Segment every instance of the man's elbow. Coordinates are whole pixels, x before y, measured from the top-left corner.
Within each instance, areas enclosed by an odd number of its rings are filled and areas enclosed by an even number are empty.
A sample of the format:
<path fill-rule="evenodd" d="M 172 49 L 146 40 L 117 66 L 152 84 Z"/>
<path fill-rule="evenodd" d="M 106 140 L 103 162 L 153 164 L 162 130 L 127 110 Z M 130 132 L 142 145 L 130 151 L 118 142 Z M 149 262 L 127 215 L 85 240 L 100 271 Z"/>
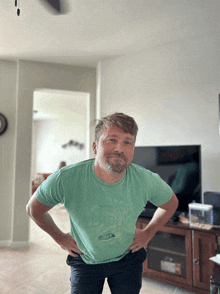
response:
<path fill-rule="evenodd" d="M 164 204 L 160 206 L 157 206 L 164 209 L 173 214 L 177 209 L 179 204 L 178 198 L 176 196 L 174 192 L 173 192 L 172 196 L 170 200 Z"/>
<path fill-rule="evenodd" d="M 26 205 L 26 210 L 27 214 L 31 217 L 31 210 L 29 204 Z"/>
<path fill-rule="evenodd" d="M 172 204 L 174 211 L 176 211 L 179 205 L 179 201 L 177 197 L 173 191 L 172 199 L 173 201 L 173 206 Z"/>
<path fill-rule="evenodd" d="M 32 207 L 30 203 L 29 202 L 26 206 L 26 211 L 29 216 L 33 219 L 35 218 L 35 215 L 36 213 Z"/>

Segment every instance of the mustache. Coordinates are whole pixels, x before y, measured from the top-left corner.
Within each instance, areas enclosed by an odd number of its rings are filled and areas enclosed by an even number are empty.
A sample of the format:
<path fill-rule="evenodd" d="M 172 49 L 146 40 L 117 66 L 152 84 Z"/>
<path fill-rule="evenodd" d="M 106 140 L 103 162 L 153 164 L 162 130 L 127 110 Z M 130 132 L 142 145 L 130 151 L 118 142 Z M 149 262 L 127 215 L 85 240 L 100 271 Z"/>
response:
<path fill-rule="evenodd" d="M 127 160 L 126 156 L 122 153 L 111 153 L 107 154 L 108 157 L 115 156 L 125 160 Z"/>

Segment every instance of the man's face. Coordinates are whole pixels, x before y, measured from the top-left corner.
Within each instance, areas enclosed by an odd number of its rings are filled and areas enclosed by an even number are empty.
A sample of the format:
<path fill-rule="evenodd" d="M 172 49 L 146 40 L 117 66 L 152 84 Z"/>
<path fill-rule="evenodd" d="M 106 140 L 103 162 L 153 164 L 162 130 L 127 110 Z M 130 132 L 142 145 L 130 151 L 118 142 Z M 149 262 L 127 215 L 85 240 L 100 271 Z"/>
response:
<path fill-rule="evenodd" d="M 129 166 L 132 161 L 134 149 L 134 136 L 128 133 L 126 133 L 121 129 L 114 125 L 104 129 L 101 134 L 98 142 L 93 142 L 93 150 L 96 156 L 96 161 L 99 165 L 101 167 L 106 169 L 110 172 L 119 174 L 125 171 Z"/>

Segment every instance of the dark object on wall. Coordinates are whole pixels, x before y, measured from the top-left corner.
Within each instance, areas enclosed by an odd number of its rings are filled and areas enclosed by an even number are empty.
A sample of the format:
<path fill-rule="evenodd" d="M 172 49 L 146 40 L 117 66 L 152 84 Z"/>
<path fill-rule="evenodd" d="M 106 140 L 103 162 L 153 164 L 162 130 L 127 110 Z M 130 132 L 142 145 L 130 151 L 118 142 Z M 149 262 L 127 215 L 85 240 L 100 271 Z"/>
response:
<path fill-rule="evenodd" d="M 220 192 L 204 192 L 204 204 L 208 204 L 213 205 L 213 224 L 217 226 L 220 226 Z"/>
<path fill-rule="evenodd" d="M 0 135 L 3 135 L 6 131 L 8 126 L 8 122 L 5 116 L 1 113 L 0 114 Z"/>
<path fill-rule="evenodd" d="M 70 140 L 69 142 L 61 146 L 63 148 L 65 148 L 69 146 L 71 147 L 72 146 L 77 148 L 81 150 L 82 149 L 84 148 L 84 144 L 82 143 L 77 142 L 79 141 Z"/>

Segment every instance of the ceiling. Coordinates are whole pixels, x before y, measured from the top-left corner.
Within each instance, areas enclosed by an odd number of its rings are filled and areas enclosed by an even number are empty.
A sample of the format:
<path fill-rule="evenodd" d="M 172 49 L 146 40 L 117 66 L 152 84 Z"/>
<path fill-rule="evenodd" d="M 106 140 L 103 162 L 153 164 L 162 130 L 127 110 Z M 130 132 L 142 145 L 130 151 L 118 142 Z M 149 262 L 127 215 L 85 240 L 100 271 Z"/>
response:
<path fill-rule="evenodd" d="M 19 6 L 15 7 L 15 0 L 1 0 L 0 21 L 0 59 L 14 60 L 18 59 L 78 65 L 83 66 L 95 67 L 100 60 L 147 50 L 169 43 L 199 38 L 212 34 L 219 36 L 220 32 L 220 0 L 214 0 L 100 0 L 62 0 L 65 13 L 61 15 L 52 14 L 42 0 L 17 0 Z M 20 16 L 17 16 L 17 8 L 20 8 Z"/>

